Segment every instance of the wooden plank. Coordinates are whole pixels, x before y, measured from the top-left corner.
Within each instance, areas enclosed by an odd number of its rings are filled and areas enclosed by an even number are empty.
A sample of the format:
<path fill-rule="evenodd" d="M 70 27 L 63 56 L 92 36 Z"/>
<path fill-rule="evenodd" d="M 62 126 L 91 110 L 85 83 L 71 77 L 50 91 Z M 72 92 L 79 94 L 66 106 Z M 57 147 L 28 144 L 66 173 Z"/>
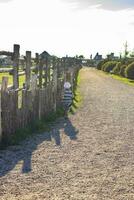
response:
<path fill-rule="evenodd" d="M 35 92 L 37 88 L 37 75 L 35 74 L 31 76 L 31 86 L 30 86 L 33 97 L 35 96 Z"/>
<path fill-rule="evenodd" d="M 39 65 L 39 87 L 42 88 L 42 84 L 43 74 L 43 62 L 44 61 L 40 60 Z"/>
<path fill-rule="evenodd" d="M 29 89 L 30 88 L 30 84 L 31 72 L 31 51 L 26 51 L 26 88 Z"/>
<path fill-rule="evenodd" d="M 55 62 L 52 64 L 54 65 L 53 68 L 53 85 L 54 99 L 54 104 L 53 107 L 55 113 L 56 111 L 56 102 L 57 88 L 57 67 Z"/>
<path fill-rule="evenodd" d="M 38 115 L 38 119 L 41 120 L 41 88 L 39 88 L 39 100 L 38 98 L 39 102 Z"/>
<path fill-rule="evenodd" d="M 1 113 L 2 115 L 1 106 L 1 93 L 0 96 L 0 143 L 2 139 L 2 120 Z"/>
<path fill-rule="evenodd" d="M 2 139 L 2 119 L 3 121 L 2 116 L 2 110 L 3 108 L 5 111 L 5 106 L 1 103 L 4 103 L 5 105 L 6 96 L 8 95 L 4 94 L 8 92 L 8 87 L 7 89 L 8 85 L 8 77 L 2 77 L 1 93 L 0 96 L 0 143 Z M 2 107 L 4 106 L 4 108 Z"/>
<path fill-rule="evenodd" d="M 16 45 L 15 43 L 14 47 L 13 58 L 13 88 L 15 89 L 19 87 L 19 79 L 18 75 L 19 63 L 19 55 L 20 45 Z"/>
<path fill-rule="evenodd" d="M 39 54 L 37 52 L 35 55 L 35 65 L 36 63 L 35 70 L 36 68 L 35 73 L 36 74 L 38 74 L 39 70 Z"/>
<path fill-rule="evenodd" d="M 2 111 L 1 120 L 1 132 L 2 130 L 1 135 L 1 139 L 6 136 L 8 128 L 7 130 L 8 123 L 7 122 L 7 117 L 10 115 L 6 112 L 8 112 L 8 101 L 9 103 L 8 98 L 8 88 L 7 90 L 8 82 L 8 77 L 2 77 L 1 93 L 1 113 Z"/>
<path fill-rule="evenodd" d="M 6 68 L 0 68 L 0 73 L 12 73 L 13 72 L 13 68 L 8 68 L 10 69 Z"/>
<path fill-rule="evenodd" d="M 45 61 L 45 85 L 47 85 L 48 81 L 48 58 L 46 56 Z"/>

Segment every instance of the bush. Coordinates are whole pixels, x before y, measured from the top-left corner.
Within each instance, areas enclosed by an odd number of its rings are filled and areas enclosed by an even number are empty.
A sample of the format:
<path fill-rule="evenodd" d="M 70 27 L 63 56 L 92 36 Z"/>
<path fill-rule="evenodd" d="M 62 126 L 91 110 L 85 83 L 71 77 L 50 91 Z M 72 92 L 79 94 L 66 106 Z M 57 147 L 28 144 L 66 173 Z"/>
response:
<path fill-rule="evenodd" d="M 134 62 L 130 64 L 126 67 L 125 71 L 125 74 L 127 78 L 134 79 Z"/>
<path fill-rule="evenodd" d="M 121 61 L 122 65 L 128 65 L 134 62 L 134 58 L 122 58 Z"/>
<path fill-rule="evenodd" d="M 106 58 L 105 60 L 100 61 L 97 66 L 98 71 L 99 70 L 102 70 L 102 66 L 107 62 Z"/>
<path fill-rule="evenodd" d="M 107 62 L 102 66 L 102 70 L 106 72 L 108 72 L 112 71 L 115 66 L 116 66 L 117 62 L 118 61 L 109 61 Z"/>
<path fill-rule="evenodd" d="M 120 69 L 119 75 L 125 77 L 125 70 L 127 66 L 128 65 L 122 65 L 121 64 Z"/>
<path fill-rule="evenodd" d="M 113 74 L 119 75 L 120 72 L 121 62 L 118 62 L 115 67 L 114 67 L 112 71 L 113 71 Z"/>

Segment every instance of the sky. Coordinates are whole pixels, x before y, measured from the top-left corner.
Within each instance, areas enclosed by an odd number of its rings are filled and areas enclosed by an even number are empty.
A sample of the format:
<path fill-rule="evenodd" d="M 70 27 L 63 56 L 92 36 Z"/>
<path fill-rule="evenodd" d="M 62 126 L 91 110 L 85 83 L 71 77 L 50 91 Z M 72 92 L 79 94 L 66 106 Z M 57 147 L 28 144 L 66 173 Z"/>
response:
<path fill-rule="evenodd" d="M 113 52 L 118 55 L 124 51 L 124 45 L 127 40 L 128 44 L 128 49 L 133 52 L 134 46 L 134 1 L 130 0 L 59 0 L 0 0 L 0 46 L 0 50 L 12 51 L 13 47 L 13 44 L 20 44 L 20 50 L 21 54 L 25 54 L 25 51 L 32 51 L 33 57 L 36 52 L 40 53 L 47 50 L 51 55 L 55 55 L 60 57 L 68 55 L 68 56 L 83 55 L 88 59 L 92 53 L 93 57 L 98 52 L 103 55 Z"/>

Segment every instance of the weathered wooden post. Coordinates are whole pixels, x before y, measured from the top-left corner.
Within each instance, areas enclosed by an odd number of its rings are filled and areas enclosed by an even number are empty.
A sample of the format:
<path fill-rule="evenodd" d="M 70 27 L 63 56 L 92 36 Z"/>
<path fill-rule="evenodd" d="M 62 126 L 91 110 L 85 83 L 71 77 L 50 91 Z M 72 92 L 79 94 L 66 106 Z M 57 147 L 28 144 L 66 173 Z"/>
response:
<path fill-rule="evenodd" d="M 48 63 L 47 61 L 48 67 L 48 80 L 50 83 L 51 79 L 51 73 L 50 75 L 51 71 L 51 67 L 50 69 L 51 65 L 51 59 L 49 59 Z"/>
<path fill-rule="evenodd" d="M 26 88 L 29 89 L 30 87 L 31 71 L 31 51 L 26 51 Z"/>
<path fill-rule="evenodd" d="M 14 46 L 13 59 L 13 88 L 16 89 L 19 87 L 19 78 L 18 74 L 19 66 L 19 55 L 20 45 L 15 44 Z"/>
<path fill-rule="evenodd" d="M 46 57 L 45 60 L 45 85 L 47 85 L 48 79 L 48 57 Z"/>
<path fill-rule="evenodd" d="M 43 61 L 44 60 L 40 59 L 39 64 L 39 87 L 42 88 L 42 84 L 43 74 Z"/>
<path fill-rule="evenodd" d="M 1 129 L 3 128 L 2 125 L 4 125 L 4 129 L 6 124 L 5 122 L 6 120 L 6 117 L 8 117 L 7 112 L 8 108 L 7 110 L 7 99 L 8 101 L 7 96 L 8 88 L 7 90 L 8 86 L 8 77 L 2 77 L 1 91 L 0 104 L 0 143 L 1 141 L 3 136 L 2 133 L 3 130 Z M 1 115 L 2 114 L 3 111 L 3 119 Z"/>
<path fill-rule="evenodd" d="M 63 77 L 65 83 L 66 80 L 66 59 L 64 57 L 63 62 Z"/>
<path fill-rule="evenodd" d="M 57 108 L 56 104 L 57 106 L 57 100 L 56 102 L 57 98 L 56 99 L 57 95 L 57 68 L 56 61 L 57 60 L 53 59 L 53 83 L 54 97 L 54 107 L 53 108 L 55 113 L 56 111 L 56 106 Z"/>
<path fill-rule="evenodd" d="M 42 92 L 43 78 L 43 63 L 44 63 L 42 58 L 40 58 L 39 63 L 39 89 L 38 93 L 39 91 L 38 96 L 38 119 L 40 120 L 41 119 L 42 105 L 42 100 L 41 102 L 42 98 Z"/>
<path fill-rule="evenodd" d="M 39 54 L 37 52 L 35 55 L 35 64 L 36 62 L 35 74 L 38 74 L 39 70 Z"/>
<path fill-rule="evenodd" d="M 2 122 L 1 113 L 2 115 L 1 106 L 1 93 L 0 96 L 0 142 L 1 144 L 2 136 Z"/>

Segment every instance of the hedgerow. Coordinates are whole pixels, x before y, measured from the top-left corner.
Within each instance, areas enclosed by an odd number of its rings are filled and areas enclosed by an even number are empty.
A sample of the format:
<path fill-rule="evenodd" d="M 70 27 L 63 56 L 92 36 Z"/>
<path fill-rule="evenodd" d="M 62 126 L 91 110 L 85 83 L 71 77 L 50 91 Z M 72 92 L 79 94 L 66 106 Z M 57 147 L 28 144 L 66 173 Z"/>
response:
<path fill-rule="evenodd" d="M 134 62 L 130 64 L 126 67 L 125 72 L 125 76 L 130 79 L 134 79 Z"/>

